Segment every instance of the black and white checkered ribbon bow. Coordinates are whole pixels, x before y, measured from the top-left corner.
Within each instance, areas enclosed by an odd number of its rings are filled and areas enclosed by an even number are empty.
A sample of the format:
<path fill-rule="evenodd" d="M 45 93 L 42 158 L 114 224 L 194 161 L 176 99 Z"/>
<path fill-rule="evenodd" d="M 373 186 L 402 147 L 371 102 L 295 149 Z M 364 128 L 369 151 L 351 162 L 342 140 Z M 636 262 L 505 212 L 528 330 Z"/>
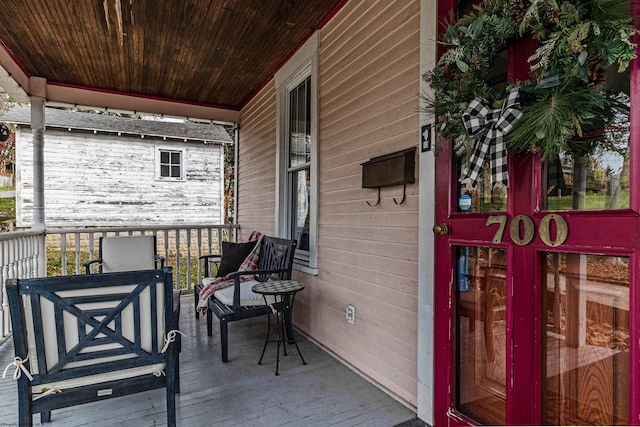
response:
<path fill-rule="evenodd" d="M 501 109 L 492 109 L 486 100 L 479 98 L 474 99 L 462 115 L 464 125 L 469 135 L 477 137 L 477 142 L 468 166 L 463 164 L 460 182 L 474 184 L 481 172 L 486 154 L 490 152 L 492 186 L 499 182 L 509 186 L 507 162 L 507 151 L 503 138 L 512 128 L 514 123 L 521 117 L 522 113 L 516 108 L 519 104 L 519 88 L 515 87 L 509 93 Z"/>

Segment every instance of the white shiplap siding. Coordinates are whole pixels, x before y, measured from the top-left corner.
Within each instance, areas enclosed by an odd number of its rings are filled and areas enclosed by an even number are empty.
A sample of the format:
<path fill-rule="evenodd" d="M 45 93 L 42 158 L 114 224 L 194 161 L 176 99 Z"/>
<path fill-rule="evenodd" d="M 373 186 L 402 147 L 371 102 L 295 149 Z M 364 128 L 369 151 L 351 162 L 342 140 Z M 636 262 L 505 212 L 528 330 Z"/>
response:
<path fill-rule="evenodd" d="M 188 142 L 110 133 L 46 129 L 44 150 L 45 196 L 45 221 L 48 226 L 131 226 L 143 224 L 167 225 L 184 223 L 195 224 L 219 224 L 223 222 L 223 150 L 220 144 L 205 145 L 201 142 Z M 22 127 L 18 132 L 17 154 L 19 158 L 17 226 L 29 226 L 32 221 L 33 189 L 33 158 L 32 135 L 29 127 Z M 184 180 L 156 180 L 156 152 L 159 148 L 183 151 Z"/>
<path fill-rule="evenodd" d="M 366 204 L 376 202 L 377 190 L 361 188 L 361 164 L 371 158 L 418 145 L 419 69 L 419 2 L 412 0 L 352 0 L 347 3 L 321 31 L 319 123 L 319 223 L 318 276 L 295 272 L 295 277 L 303 281 L 307 288 L 296 297 L 294 316 L 296 326 L 357 369 L 410 405 L 417 407 L 418 183 L 408 185 L 406 203 L 397 206 L 392 199 L 402 199 L 402 186 L 382 188 L 382 203 L 374 208 Z M 239 222 L 245 231 L 272 227 L 272 220 L 275 174 L 275 87 L 269 83 L 241 113 L 241 140 Z M 356 325 L 345 322 L 346 304 L 356 305 Z M 265 197 L 260 204 L 251 202 L 256 198 Z"/>

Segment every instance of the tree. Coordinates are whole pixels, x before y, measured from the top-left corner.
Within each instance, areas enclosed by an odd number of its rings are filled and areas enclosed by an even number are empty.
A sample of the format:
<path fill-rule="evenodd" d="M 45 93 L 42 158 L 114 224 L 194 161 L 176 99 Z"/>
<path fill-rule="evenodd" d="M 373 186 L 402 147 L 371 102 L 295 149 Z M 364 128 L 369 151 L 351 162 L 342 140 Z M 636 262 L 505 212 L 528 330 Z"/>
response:
<path fill-rule="evenodd" d="M 12 134 L 7 140 L 0 142 L 0 172 L 4 171 L 8 165 L 13 165 L 15 162 L 15 138 Z M 16 102 L 0 87 L 0 115 L 5 113 L 15 106 Z"/>
<path fill-rule="evenodd" d="M 234 187 L 235 189 L 235 145 L 238 141 L 235 141 L 235 128 L 231 126 L 225 126 L 225 129 L 234 141 L 233 144 L 224 145 L 224 218 L 224 224 L 231 224 L 234 222 L 235 200 Z"/>

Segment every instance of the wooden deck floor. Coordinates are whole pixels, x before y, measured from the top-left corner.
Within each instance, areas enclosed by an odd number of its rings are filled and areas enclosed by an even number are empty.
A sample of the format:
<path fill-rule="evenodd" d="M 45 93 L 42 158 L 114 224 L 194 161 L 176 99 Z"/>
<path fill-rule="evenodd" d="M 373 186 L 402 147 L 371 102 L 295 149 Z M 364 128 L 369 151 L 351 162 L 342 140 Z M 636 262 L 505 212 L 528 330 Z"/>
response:
<path fill-rule="evenodd" d="M 266 332 L 266 319 L 257 318 L 231 323 L 229 327 L 230 342 L 229 363 L 223 364 L 220 359 L 219 334 L 214 325 L 214 337 L 206 337 L 206 326 L 202 316 L 197 322 L 194 317 L 192 297 L 182 297 L 181 329 L 185 334 L 181 356 L 181 393 L 177 399 L 178 426 L 372 426 L 391 427 L 415 418 L 413 412 L 352 371 L 311 342 L 298 335 L 300 350 L 308 364 L 303 366 L 294 347 L 280 363 L 280 376 L 275 376 L 275 344 L 270 343 L 261 366 L 257 364 Z M 166 425 L 164 390 L 158 390 L 54 411 L 49 427 L 154 426 Z M 17 397 L 15 381 L 8 377 L 0 380 L 0 426 L 17 425 Z M 10 340 L 0 347 L 0 370 L 13 360 L 13 347 Z M 33 423 L 39 425 L 40 417 L 36 416 Z"/>

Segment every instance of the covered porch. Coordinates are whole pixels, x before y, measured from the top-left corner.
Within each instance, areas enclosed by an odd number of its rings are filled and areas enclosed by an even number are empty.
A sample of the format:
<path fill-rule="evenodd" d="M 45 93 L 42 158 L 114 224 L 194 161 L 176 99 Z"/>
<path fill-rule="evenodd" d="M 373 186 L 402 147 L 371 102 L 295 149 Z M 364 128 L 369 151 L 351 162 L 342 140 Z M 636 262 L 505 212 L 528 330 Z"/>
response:
<path fill-rule="evenodd" d="M 219 333 L 214 327 L 214 335 L 208 338 L 204 318 L 194 319 L 193 297 L 182 296 L 180 327 L 185 334 L 180 362 L 181 392 L 177 398 L 177 424 L 183 426 L 323 426 L 375 426 L 418 425 L 414 412 L 353 371 L 307 338 L 298 334 L 299 347 L 308 365 L 302 366 L 293 346 L 288 349 L 289 356 L 280 361 L 280 375 L 275 377 L 275 342 L 268 347 L 262 365 L 257 364 L 266 334 L 266 318 L 256 318 L 230 323 L 230 363 L 222 363 L 220 359 Z M 153 426 L 166 425 L 166 407 L 163 389 L 53 411 L 49 426 Z M 17 425 L 17 401 L 16 382 L 8 378 L 0 381 L 0 425 Z M 13 345 L 9 339 L 0 345 L 0 366 L 4 369 L 13 359 Z M 39 425 L 39 416 L 34 421 Z"/>
<path fill-rule="evenodd" d="M 432 361 L 431 248 L 433 152 L 417 152 L 417 181 L 407 188 L 383 192 L 383 203 L 375 207 L 369 203 L 374 190 L 360 187 L 361 162 L 416 145 L 420 140 L 419 98 L 422 67 L 429 57 L 427 28 L 435 18 L 432 0 L 363 1 L 359 0 L 272 1 L 205 0 L 169 2 L 107 0 L 81 5 L 60 1 L 35 1 L 29 9 L 19 5 L 8 6 L 0 20 L 0 86 L 20 102 L 30 102 L 36 163 L 42 163 L 47 131 L 46 107 L 87 109 L 114 114 L 140 113 L 236 125 L 235 223 L 241 226 L 237 239 L 244 240 L 253 229 L 277 237 L 306 237 L 293 277 L 305 283 L 307 290 L 296 302 L 293 324 L 319 344 L 321 354 L 337 355 L 340 361 L 319 359 L 318 364 L 341 365 L 338 371 L 318 372 L 317 377 L 288 381 L 293 397 L 274 400 L 273 370 L 239 376 L 236 329 L 253 322 L 238 322 L 231 331 L 230 364 L 219 365 L 219 336 L 207 340 L 203 322 L 195 322 L 190 300 L 183 307 L 184 329 L 196 327 L 193 342 L 184 344 L 181 365 L 184 374 L 178 414 L 183 425 L 251 425 L 253 412 L 238 404 L 238 395 L 222 391 L 251 389 L 262 390 L 261 424 L 285 424 L 285 418 L 264 419 L 276 406 L 291 415 L 291 425 L 392 425 L 417 416 L 430 423 L 432 418 Z M 44 182 L 50 179 L 40 171 L 34 175 L 34 234 L 46 230 Z M 305 102 L 299 117 L 287 124 L 287 105 L 296 91 Z M 161 411 L 162 405 L 142 395 L 140 402 L 127 399 L 142 412 Z M 202 366 L 240 383 L 201 381 Z M 308 161 L 287 172 L 285 155 L 296 156 L 298 148 L 311 151 L 299 157 Z M 371 386 L 376 397 L 351 403 L 358 410 L 337 409 Z M 346 385 L 341 377 L 361 378 L 355 372 L 373 381 L 365 387 Z M 392 420 L 382 417 L 380 408 L 402 408 L 404 416 Z M 226 423 L 213 417 L 232 408 L 244 408 Z M 352 323 L 344 319 L 349 306 L 358 308 Z M 264 325 L 257 325 L 257 348 L 263 344 Z M 305 359 L 315 346 L 304 341 Z M 128 425 L 136 417 L 110 422 Z M 328 417 L 335 408 L 341 415 L 332 421 Z M 105 415 L 114 405 L 95 409 Z M 286 194 L 296 181 L 297 194 Z M 393 202 L 404 190 L 403 203 Z M 46 264 L 41 257 L 36 263 L 40 269 Z M 304 133 L 293 129 L 302 122 Z M 361 413 L 371 413 L 371 417 L 359 419 Z M 298 418 L 298 408 L 307 415 Z M 279 379 L 287 379 L 286 368 Z M 42 258 L 45 247 L 37 248 Z M 317 413 L 325 418 L 316 422 Z"/>

